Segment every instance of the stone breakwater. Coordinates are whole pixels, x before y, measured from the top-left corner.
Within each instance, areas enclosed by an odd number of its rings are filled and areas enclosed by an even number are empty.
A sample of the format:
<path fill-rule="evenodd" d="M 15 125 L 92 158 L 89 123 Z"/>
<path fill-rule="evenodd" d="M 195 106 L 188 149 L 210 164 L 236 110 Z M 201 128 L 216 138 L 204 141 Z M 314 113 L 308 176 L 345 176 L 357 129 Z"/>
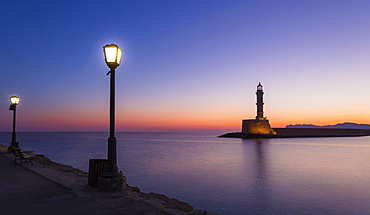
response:
<path fill-rule="evenodd" d="M 72 190 L 77 196 L 81 197 L 90 198 L 99 203 L 116 210 L 123 214 L 127 214 L 180 215 L 218 215 L 215 213 L 199 209 L 195 209 L 189 204 L 173 198 L 168 197 L 164 195 L 155 193 L 142 193 L 138 187 L 131 187 L 128 185 L 123 191 L 110 193 L 98 192 L 97 188 L 93 188 L 87 185 L 88 177 L 88 173 L 68 165 L 57 163 L 42 155 L 35 155 L 34 165 L 24 164 L 24 167 L 43 176 L 48 179 Z M 8 158 L 13 159 L 13 154 L 7 154 L 6 151 L 7 147 L 0 144 L 0 151 Z"/>
<path fill-rule="evenodd" d="M 265 138 L 301 138 L 324 137 L 347 137 L 366 136 L 370 136 L 370 130 L 362 129 L 340 129 L 318 128 L 272 128 L 277 134 L 268 134 L 246 133 L 238 132 L 222 134 L 218 137 L 242 138 L 244 139 Z"/>

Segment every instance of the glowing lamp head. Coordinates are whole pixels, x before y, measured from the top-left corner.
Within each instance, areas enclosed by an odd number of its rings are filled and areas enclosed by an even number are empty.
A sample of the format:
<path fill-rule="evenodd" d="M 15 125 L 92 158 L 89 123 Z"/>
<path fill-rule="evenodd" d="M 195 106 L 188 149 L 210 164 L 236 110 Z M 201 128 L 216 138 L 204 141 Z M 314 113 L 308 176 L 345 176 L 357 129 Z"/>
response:
<path fill-rule="evenodd" d="M 106 62 L 108 67 L 112 69 L 113 69 L 117 68 L 120 64 L 122 56 L 122 50 L 115 44 L 111 44 L 103 47 L 105 59 Z"/>
<path fill-rule="evenodd" d="M 11 98 L 10 96 L 10 103 L 13 105 L 18 105 L 20 100 L 20 98 L 16 96 L 12 96 Z"/>

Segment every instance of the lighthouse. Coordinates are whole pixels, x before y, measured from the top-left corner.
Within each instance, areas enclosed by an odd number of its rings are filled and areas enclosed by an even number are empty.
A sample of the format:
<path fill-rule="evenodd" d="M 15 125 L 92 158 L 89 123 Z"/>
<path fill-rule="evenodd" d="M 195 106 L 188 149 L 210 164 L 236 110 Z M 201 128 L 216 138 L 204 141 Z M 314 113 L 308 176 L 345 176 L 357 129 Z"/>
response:
<path fill-rule="evenodd" d="M 271 127 L 267 118 L 268 117 L 264 117 L 263 106 L 264 105 L 263 98 L 264 93 L 263 90 L 261 83 L 260 82 L 257 86 L 256 96 L 257 98 L 256 107 L 257 105 L 257 116 L 253 119 L 246 119 L 242 121 L 242 133 L 247 134 L 276 134 L 276 133 Z"/>
<path fill-rule="evenodd" d="M 264 105 L 263 101 L 263 97 L 264 91 L 263 93 L 263 88 L 260 82 L 259 83 L 257 87 L 257 93 L 256 91 L 257 99 L 257 104 L 256 102 L 257 108 L 257 113 L 256 120 L 263 120 L 267 119 L 262 115 L 264 115 L 263 110 L 263 105 Z"/>

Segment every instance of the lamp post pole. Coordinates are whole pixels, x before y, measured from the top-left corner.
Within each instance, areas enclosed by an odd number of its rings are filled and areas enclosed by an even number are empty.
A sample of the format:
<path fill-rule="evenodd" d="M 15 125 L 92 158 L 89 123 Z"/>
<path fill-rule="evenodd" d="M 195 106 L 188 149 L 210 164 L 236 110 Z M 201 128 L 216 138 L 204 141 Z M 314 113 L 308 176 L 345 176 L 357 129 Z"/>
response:
<path fill-rule="evenodd" d="M 16 142 L 16 107 L 19 103 L 20 98 L 16 96 L 12 96 L 11 98 L 10 96 L 10 100 L 11 106 L 10 104 L 9 110 L 12 110 L 13 112 L 13 120 L 12 135 L 12 139 L 10 147 L 8 147 L 8 152 L 13 152 L 13 148 L 19 148 L 19 144 L 20 143 Z"/>
<path fill-rule="evenodd" d="M 14 105 L 13 116 L 13 126 L 12 135 L 12 139 L 11 146 L 14 147 L 18 147 L 16 143 L 16 130 L 15 132 L 16 124 L 16 105 Z"/>
<path fill-rule="evenodd" d="M 116 146 L 115 127 L 115 69 L 111 68 L 110 72 L 107 74 L 110 74 L 110 134 L 108 140 L 108 165 L 106 171 L 104 172 L 103 176 L 110 177 L 114 177 L 118 175 L 117 158 Z"/>
<path fill-rule="evenodd" d="M 122 55 L 122 50 L 118 46 L 114 44 L 110 44 L 103 47 L 105 58 L 107 65 L 111 70 L 106 74 L 110 76 L 110 130 L 108 140 L 108 162 L 106 170 L 102 174 L 98 179 L 98 189 L 101 191 L 121 191 L 126 184 L 126 179 L 122 174 L 118 172 L 117 161 L 117 153 L 116 149 L 117 141 L 115 135 L 115 70 L 120 64 L 121 59 Z"/>

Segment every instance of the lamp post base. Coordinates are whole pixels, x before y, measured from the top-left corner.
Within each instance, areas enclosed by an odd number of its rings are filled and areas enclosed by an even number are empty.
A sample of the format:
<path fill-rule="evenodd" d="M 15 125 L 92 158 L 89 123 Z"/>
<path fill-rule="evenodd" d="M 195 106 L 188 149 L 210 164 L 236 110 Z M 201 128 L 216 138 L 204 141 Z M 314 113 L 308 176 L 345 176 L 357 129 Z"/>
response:
<path fill-rule="evenodd" d="M 102 176 L 98 178 L 98 191 L 105 192 L 119 192 L 123 190 L 127 185 L 126 177 L 121 173 L 114 177 L 106 177 Z"/>
<path fill-rule="evenodd" d="M 19 148 L 19 142 L 11 142 L 11 144 L 8 148 L 8 153 L 13 153 L 13 148 Z"/>

